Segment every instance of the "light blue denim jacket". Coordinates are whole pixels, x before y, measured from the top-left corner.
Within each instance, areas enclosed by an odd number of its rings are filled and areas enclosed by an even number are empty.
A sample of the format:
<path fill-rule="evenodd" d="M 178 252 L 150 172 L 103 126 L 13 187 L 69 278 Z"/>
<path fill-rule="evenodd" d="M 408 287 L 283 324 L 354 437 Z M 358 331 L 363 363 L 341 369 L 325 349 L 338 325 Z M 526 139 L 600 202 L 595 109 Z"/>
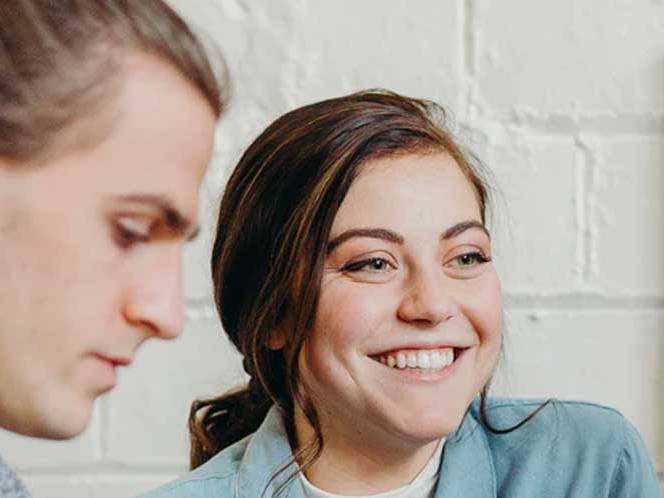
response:
<path fill-rule="evenodd" d="M 436 498 L 604 498 L 661 498 L 661 490 L 646 450 L 638 433 L 618 411 L 588 403 L 555 401 L 522 427 L 508 434 L 493 434 L 478 423 L 478 403 L 474 402 L 458 430 L 446 439 L 442 457 L 440 477 L 435 494 Z M 267 485 L 265 496 L 269 498 L 291 472 L 292 467 L 271 482 L 274 471 L 291 458 L 291 451 L 280 413 L 273 407 L 261 427 L 253 434 L 224 450 L 202 466 L 178 480 L 148 494 L 143 498 L 260 498 Z M 490 402 L 488 414 L 489 422 L 495 427 L 512 427 L 539 406 L 540 401 L 495 399 Z M 283 496 L 294 498 L 304 498 L 300 480 L 294 479 Z"/>

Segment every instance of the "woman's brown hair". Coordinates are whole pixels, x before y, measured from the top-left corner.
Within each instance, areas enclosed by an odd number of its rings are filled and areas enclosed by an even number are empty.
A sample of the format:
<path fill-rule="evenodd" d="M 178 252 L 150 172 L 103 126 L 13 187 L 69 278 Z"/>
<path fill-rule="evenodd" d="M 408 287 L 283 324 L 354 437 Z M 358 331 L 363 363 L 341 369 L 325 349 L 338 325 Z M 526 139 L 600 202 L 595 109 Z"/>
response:
<path fill-rule="evenodd" d="M 298 356 L 314 320 L 330 229 L 338 209 L 363 164 L 370 160 L 393 155 L 445 152 L 455 160 L 473 188 L 484 223 L 489 193 L 484 171 L 477 160 L 457 143 L 448 129 L 443 109 L 433 102 L 410 98 L 386 91 L 365 91 L 302 107 L 286 114 L 275 121 L 252 143 L 240 160 L 228 182 L 221 202 L 211 262 L 215 302 L 226 334 L 244 357 L 244 367 L 250 378 L 248 386 L 213 399 L 193 402 L 190 415 L 191 467 L 195 468 L 223 449 L 256 430 L 274 403 L 280 410 L 295 448 L 293 421 L 294 405 L 298 404 L 314 429 L 315 440 L 299 447 L 293 456 L 304 470 L 321 454 L 323 439 L 314 406 L 299 381 Z M 283 349 L 275 351 L 267 346 L 276 331 L 287 337 Z"/>
<path fill-rule="evenodd" d="M 57 154 L 73 144 L 95 142 L 105 127 L 104 113 L 122 72 L 123 61 L 132 52 L 154 56 L 171 66 L 205 98 L 217 117 L 221 115 L 224 105 L 225 72 L 220 54 L 214 55 L 220 71 L 216 74 L 202 43 L 179 16 L 161 0 L 3 0 L 0 4 L 0 117 L 0 158 L 13 162 L 36 162 L 48 155 Z"/>

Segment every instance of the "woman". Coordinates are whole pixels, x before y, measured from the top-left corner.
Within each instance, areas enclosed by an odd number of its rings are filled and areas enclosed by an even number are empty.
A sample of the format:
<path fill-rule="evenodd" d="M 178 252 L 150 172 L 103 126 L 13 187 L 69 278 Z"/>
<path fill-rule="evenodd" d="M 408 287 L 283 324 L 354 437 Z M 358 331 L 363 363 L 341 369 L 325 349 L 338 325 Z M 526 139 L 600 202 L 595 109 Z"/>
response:
<path fill-rule="evenodd" d="M 389 93 L 369 91 L 302 107 L 276 120 L 247 150 L 230 179 L 221 204 L 212 260 L 216 302 L 226 333 L 244 356 L 244 366 L 251 379 L 247 387 L 212 400 L 194 403 L 190 419 L 193 473 L 149 496 L 156 498 L 176 497 L 343 496 L 418 497 L 659 496 L 657 481 L 639 436 L 617 411 L 585 403 L 487 400 L 487 389 L 501 349 L 503 314 L 500 283 L 492 262 L 491 240 L 486 224 L 489 188 L 482 170 L 445 129 L 443 111 L 434 104 Z"/>

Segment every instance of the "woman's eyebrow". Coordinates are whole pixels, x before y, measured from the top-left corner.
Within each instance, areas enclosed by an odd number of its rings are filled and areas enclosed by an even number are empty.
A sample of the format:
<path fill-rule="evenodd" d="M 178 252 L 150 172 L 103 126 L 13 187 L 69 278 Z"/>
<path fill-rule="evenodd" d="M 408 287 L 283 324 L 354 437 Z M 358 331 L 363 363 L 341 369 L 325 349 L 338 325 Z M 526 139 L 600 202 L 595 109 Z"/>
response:
<path fill-rule="evenodd" d="M 334 250 L 337 247 L 349 239 L 357 237 L 364 237 L 381 239 L 393 243 L 400 244 L 404 244 L 404 237 L 396 232 L 387 229 L 377 228 L 358 228 L 356 229 L 350 229 L 341 233 L 341 234 L 329 241 L 327 245 L 327 255 L 331 254 Z"/>
<path fill-rule="evenodd" d="M 468 220 L 456 224 L 449 228 L 445 230 L 441 236 L 441 241 L 445 241 L 455 237 L 466 231 L 470 229 L 479 229 L 484 232 L 489 239 L 491 239 L 490 234 L 484 225 L 478 221 L 474 220 Z"/>
<path fill-rule="evenodd" d="M 375 238 L 398 244 L 403 244 L 405 240 L 403 236 L 398 233 L 391 230 L 380 228 L 358 228 L 347 230 L 329 241 L 327 245 L 327 255 L 331 254 L 337 247 L 352 238 L 359 237 Z M 440 240 L 445 241 L 453 238 L 470 229 L 479 229 L 485 233 L 490 240 L 491 238 L 489 232 L 483 224 L 475 220 L 469 220 L 455 224 L 444 231 L 441 235 Z"/>

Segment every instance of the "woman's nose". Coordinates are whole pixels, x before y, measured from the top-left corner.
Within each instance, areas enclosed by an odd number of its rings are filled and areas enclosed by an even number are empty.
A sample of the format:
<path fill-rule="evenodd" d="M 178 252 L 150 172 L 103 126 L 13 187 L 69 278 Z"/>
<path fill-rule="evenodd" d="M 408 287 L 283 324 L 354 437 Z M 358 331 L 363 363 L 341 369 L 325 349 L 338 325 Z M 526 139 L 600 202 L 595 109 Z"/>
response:
<path fill-rule="evenodd" d="M 398 317 L 402 320 L 423 327 L 433 327 L 451 318 L 455 313 L 456 306 L 449 290 L 446 286 L 445 277 L 441 274 L 433 272 L 420 272 L 412 276 L 406 287 L 397 311 Z"/>

